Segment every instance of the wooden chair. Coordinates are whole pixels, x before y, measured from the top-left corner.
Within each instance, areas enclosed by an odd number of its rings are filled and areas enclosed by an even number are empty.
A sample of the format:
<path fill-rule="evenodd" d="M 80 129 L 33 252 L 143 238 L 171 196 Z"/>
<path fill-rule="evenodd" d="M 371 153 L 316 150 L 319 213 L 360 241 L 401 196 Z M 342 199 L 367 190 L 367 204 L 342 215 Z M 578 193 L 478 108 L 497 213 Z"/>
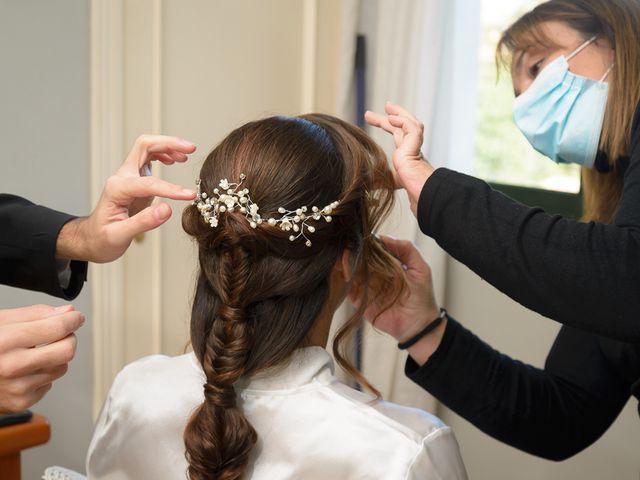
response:
<path fill-rule="evenodd" d="M 21 466 L 20 461 L 21 451 L 48 442 L 50 435 L 50 426 L 48 420 L 44 417 L 40 415 L 34 414 L 32 419 L 28 422 L 8 426 L 0 427 L 0 478 L 3 480 L 20 480 L 21 476 Z"/>

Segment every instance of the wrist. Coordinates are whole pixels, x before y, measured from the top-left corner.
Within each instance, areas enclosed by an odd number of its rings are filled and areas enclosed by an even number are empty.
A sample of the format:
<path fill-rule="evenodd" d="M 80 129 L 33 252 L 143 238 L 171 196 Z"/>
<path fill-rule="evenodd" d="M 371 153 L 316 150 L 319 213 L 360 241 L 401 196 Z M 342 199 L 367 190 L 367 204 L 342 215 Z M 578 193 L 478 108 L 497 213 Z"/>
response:
<path fill-rule="evenodd" d="M 431 308 L 413 322 L 400 331 L 393 335 L 396 340 L 400 343 L 404 343 L 413 337 L 430 324 L 440 316 L 440 308 Z"/>
<path fill-rule="evenodd" d="M 408 194 L 411 205 L 417 205 L 424 186 L 435 170 L 433 166 L 425 160 L 422 160 L 415 163 L 412 169 L 404 175 L 406 179 L 404 186 Z"/>
<path fill-rule="evenodd" d="M 56 242 L 56 257 L 60 259 L 73 260 L 82 260 L 86 261 L 90 260 L 90 256 L 86 232 L 86 228 L 87 218 L 76 218 L 66 223 L 59 232 Z"/>
<path fill-rule="evenodd" d="M 409 341 L 422 332 L 428 329 L 429 325 L 434 325 L 433 330 L 430 330 L 407 348 L 406 349 L 411 358 L 420 366 L 424 365 L 438 348 L 441 342 L 445 332 L 448 319 L 445 311 L 434 308 L 431 309 L 417 321 L 404 331 L 401 336 L 396 337 L 400 345 Z M 437 326 L 434 322 L 438 322 Z"/>
<path fill-rule="evenodd" d="M 423 366 L 438 349 L 443 339 L 448 321 L 449 320 L 445 317 L 435 330 L 433 330 L 430 334 L 425 336 L 409 348 L 407 350 L 409 355 L 419 366 Z"/>

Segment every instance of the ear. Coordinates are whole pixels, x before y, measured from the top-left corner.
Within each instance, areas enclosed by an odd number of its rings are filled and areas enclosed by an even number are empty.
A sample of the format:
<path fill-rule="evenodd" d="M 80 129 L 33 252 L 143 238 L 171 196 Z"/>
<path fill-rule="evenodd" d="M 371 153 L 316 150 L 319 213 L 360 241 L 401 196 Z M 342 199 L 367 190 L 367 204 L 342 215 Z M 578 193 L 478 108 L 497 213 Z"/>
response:
<path fill-rule="evenodd" d="M 349 249 L 345 249 L 342 253 L 338 258 L 334 266 L 335 271 L 340 275 L 342 279 L 345 283 L 349 283 L 353 279 L 352 257 L 352 253 Z"/>

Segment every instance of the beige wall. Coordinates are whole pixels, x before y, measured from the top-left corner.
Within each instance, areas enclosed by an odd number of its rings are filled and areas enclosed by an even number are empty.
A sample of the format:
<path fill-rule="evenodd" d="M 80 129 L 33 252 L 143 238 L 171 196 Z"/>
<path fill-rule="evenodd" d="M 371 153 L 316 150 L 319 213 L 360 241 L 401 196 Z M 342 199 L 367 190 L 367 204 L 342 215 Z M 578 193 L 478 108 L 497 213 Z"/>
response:
<path fill-rule="evenodd" d="M 89 30 L 89 10 L 86 0 L 30 1 L 0 1 L 0 136 L 2 147 L 0 158 L 0 191 L 23 196 L 35 202 L 76 215 L 84 215 L 90 211 L 89 190 Z M 26 451 L 23 457 L 23 479 L 39 479 L 45 467 L 56 463 L 79 469 L 84 469 L 84 458 L 92 428 L 91 406 L 92 394 L 92 323 L 90 290 L 86 285 L 79 297 L 71 303 L 87 315 L 87 323 L 77 332 L 78 342 L 77 354 L 65 377 L 54 383 L 52 390 L 32 409 L 50 418 L 53 436 L 47 445 Z M 0 286 L 0 308 L 11 308 L 41 303 L 56 305 L 70 303 L 42 294 Z M 0 470 L 0 479 L 5 478 Z"/>

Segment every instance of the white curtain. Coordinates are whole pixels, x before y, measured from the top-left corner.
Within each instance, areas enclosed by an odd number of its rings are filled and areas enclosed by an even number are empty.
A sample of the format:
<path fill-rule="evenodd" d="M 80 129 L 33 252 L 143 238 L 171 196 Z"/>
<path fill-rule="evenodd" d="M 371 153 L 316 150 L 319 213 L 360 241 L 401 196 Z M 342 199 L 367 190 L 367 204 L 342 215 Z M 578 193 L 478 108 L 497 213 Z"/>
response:
<path fill-rule="evenodd" d="M 367 47 L 367 109 L 382 111 L 387 100 L 403 105 L 424 122 L 426 126 L 424 152 L 435 166 L 442 166 L 469 173 L 473 156 L 473 141 L 479 32 L 480 28 L 480 2 L 464 0 L 345 0 L 343 6 L 343 63 L 341 72 L 338 112 L 345 118 L 354 118 L 353 70 L 356 34 L 365 34 Z M 365 332 L 363 348 L 363 373 L 382 393 L 385 399 L 435 412 L 437 407 L 436 401 L 404 376 L 406 353 L 399 351 L 394 340 L 368 326 Z M 434 242 L 419 231 L 415 218 L 411 215 L 405 193 L 399 193 L 397 207 L 382 231 L 395 237 L 413 240 L 420 249 L 432 268 L 437 300 L 445 307 L 447 256 Z M 390 136 L 377 130 L 370 130 L 371 135 L 390 153 L 394 150 Z"/>

